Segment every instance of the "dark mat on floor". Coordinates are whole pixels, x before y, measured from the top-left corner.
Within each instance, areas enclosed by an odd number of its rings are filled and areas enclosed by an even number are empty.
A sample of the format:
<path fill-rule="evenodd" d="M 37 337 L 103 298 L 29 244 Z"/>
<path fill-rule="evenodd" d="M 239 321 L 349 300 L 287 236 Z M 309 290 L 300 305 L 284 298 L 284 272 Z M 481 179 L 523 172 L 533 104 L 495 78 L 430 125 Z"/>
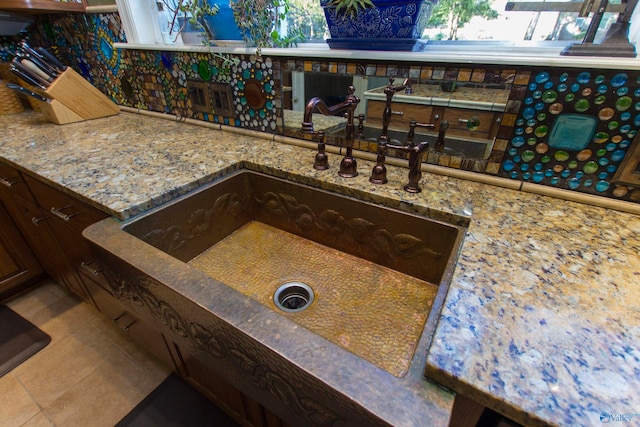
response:
<path fill-rule="evenodd" d="M 5 305 L 0 305 L 0 378 L 43 348 L 51 341 L 51 337 Z"/>
<path fill-rule="evenodd" d="M 240 427 L 237 423 L 177 375 L 172 373 L 169 377 L 154 390 L 115 426 L 118 427 L 201 427 L 205 426 L 226 427 Z"/>

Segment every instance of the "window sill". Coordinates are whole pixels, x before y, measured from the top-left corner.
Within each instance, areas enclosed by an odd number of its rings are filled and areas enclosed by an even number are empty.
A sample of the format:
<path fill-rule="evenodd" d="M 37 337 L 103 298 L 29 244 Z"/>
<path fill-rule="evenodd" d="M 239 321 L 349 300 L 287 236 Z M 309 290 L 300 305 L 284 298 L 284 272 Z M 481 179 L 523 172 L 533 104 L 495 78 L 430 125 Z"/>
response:
<path fill-rule="evenodd" d="M 330 49 L 326 43 L 303 43 L 294 48 L 264 48 L 261 53 L 266 56 L 337 59 L 366 61 L 374 58 L 378 61 L 423 62 L 511 65 L 556 66 L 582 68 L 640 70 L 640 58 L 559 56 L 563 46 L 550 43 L 544 46 L 536 43 L 466 42 L 427 44 L 422 51 L 411 52 L 369 51 Z M 172 45 L 159 45 L 115 43 L 116 48 L 127 49 L 195 52 L 210 52 L 240 54 L 255 54 L 255 47 L 232 47 Z"/>

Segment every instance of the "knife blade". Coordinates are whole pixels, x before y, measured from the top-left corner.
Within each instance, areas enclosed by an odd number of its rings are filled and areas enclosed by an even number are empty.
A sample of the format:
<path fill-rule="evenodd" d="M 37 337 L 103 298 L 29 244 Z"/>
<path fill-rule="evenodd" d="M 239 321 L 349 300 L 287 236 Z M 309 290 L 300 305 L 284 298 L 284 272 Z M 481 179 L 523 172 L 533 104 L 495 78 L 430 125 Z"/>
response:
<path fill-rule="evenodd" d="M 11 64 L 9 69 L 13 73 L 27 83 L 35 87 L 37 87 L 43 90 L 47 88 L 44 86 L 34 79 L 29 75 L 25 73 L 21 70 L 19 70 L 13 65 L 15 64 Z"/>
<path fill-rule="evenodd" d="M 15 90 L 19 92 L 35 98 L 36 99 L 45 102 L 50 102 L 49 98 L 44 97 L 39 94 L 28 89 L 22 86 L 12 83 L 6 83 L 6 87 L 10 89 Z"/>

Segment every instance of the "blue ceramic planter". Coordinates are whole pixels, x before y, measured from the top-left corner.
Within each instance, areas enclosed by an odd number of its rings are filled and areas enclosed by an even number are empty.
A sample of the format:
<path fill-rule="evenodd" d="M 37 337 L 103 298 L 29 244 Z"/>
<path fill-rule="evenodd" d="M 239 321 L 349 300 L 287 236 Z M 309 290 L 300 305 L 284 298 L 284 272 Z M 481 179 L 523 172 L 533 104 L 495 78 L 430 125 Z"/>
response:
<path fill-rule="evenodd" d="M 209 0 L 209 5 L 218 5 L 219 11 L 216 15 L 207 17 L 206 19 L 211 29 L 216 40 L 243 40 L 243 35 L 235 22 L 229 0 Z"/>
<path fill-rule="evenodd" d="M 327 42 L 331 48 L 365 50 L 410 51 L 415 49 L 419 44 L 419 39 L 433 8 L 434 2 L 426 0 L 373 0 L 374 8 L 368 8 L 361 11 L 352 18 L 337 12 L 335 7 L 328 5 L 329 0 L 319 0 L 324 11 L 331 37 Z"/>

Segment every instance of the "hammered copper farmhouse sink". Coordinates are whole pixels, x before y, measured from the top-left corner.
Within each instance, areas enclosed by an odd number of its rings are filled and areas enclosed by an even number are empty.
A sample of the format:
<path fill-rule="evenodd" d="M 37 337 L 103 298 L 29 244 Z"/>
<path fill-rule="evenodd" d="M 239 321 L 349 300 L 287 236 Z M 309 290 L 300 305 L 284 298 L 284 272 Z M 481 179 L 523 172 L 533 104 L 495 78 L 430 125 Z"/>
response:
<path fill-rule="evenodd" d="M 236 314 L 252 322 L 255 315 L 269 317 L 265 325 L 273 329 L 275 324 L 283 325 L 268 336 L 280 343 L 290 331 L 295 331 L 295 345 L 321 343 L 319 348 L 331 350 L 335 345 L 377 367 L 400 379 L 407 375 L 419 348 L 424 352 L 433 333 L 464 234 L 464 228 L 249 170 L 240 170 L 187 195 L 117 226 L 129 237 L 113 239 L 107 235 L 99 244 L 114 256 L 137 268 L 136 273 L 114 272 L 117 293 L 140 305 L 145 305 L 165 324 L 197 341 L 199 328 L 185 323 L 179 309 L 156 295 L 146 283 L 165 286 L 183 295 L 187 294 L 199 306 L 225 301 L 241 305 Z M 321 362 L 349 366 L 339 351 L 326 351 Z M 88 239 L 104 231 L 88 229 Z M 241 314 L 248 307 L 252 314 Z"/>

